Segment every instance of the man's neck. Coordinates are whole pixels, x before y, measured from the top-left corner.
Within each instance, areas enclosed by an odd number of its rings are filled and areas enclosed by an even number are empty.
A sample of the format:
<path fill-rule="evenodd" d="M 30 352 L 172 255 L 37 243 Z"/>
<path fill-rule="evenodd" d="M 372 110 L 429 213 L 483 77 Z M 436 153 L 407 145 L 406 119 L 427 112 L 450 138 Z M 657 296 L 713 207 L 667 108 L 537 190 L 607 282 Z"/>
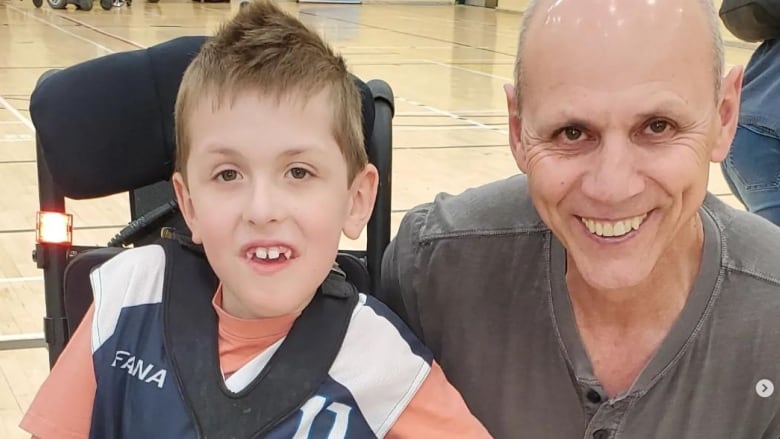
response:
<path fill-rule="evenodd" d="M 689 225 L 687 230 L 682 230 L 675 239 L 674 244 L 660 260 L 644 283 L 628 289 L 603 291 L 591 287 L 580 277 L 570 258 L 566 277 L 577 326 L 595 374 L 609 396 L 613 397 L 628 390 L 660 346 L 683 309 L 697 277 L 701 263 L 704 238 L 703 227 L 698 215 L 694 224 Z"/>
<path fill-rule="evenodd" d="M 579 274 L 572 260 L 568 258 L 566 279 L 578 326 L 585 326 L 611 329 L 623 332 L 644 327 L 670 326 L 682 310 L 692 289 L 700 268 L 704 238 L 703 228 L 700 218 L 697 214 L 692 224 L 681 229 L 674 241 L 674 245 L 661 257 L 649 276 L 641 284 L 621 290 L 598 290 L 588 285 Z"/>

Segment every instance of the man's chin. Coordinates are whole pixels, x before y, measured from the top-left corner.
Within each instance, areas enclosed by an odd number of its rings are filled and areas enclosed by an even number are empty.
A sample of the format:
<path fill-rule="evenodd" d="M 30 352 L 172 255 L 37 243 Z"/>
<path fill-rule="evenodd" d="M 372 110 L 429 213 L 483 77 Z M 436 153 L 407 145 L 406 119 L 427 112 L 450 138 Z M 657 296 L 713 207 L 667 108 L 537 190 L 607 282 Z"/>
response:
<path fill-rule="evenodd" d="M 650 271 L 643 266 L 648 262 L 645 260 L 634 263 L 625 260 L 618 263 L 603 263 L 601 264 L 590 262 L 583 265 L 578 264 L 574 269 L 579 271 L 575 275 L 584 286 L 591 290 L 603 292 L 611 292 L 619 293 L 636 288 L 646 281 Z"/>

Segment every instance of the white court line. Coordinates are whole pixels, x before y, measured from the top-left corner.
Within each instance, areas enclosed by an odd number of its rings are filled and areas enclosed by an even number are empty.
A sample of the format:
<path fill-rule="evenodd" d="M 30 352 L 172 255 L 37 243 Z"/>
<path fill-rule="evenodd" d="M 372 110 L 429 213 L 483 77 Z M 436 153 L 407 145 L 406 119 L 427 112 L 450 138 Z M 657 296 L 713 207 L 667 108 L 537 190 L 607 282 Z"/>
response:
<path fill-rule="evenodd" d="M 85 22 L 65 15 L 60 13 L 55 13 L 53 15 L 65 20 L 70 21 L 98 33 L 120 41 L 140 49 L 144 49 L 147 47 L 130 39 L 125 38 L 121 36 L 101 29 L 97 27 Z"/>
<path fill-rule="evenodd" d="M 11 5 L 5 4 L 6 8 L 13 10 L 25 16 L 40 22 L 44 24 L 76 38 L 80 40 L 88 43 L 93 45 L 107 54 L 114 53 L 114 51 L 94 41 L 71 32 L 47 20 L 42 19 L 31 14 L 21 9 L 15 7 Z"/>
<path fill-rule="evenodd" d="M 465 124 L 451 125 L 443 125 L 445 126 L 437 125 L 413 126 L 406 126 L 402 125 L 394 127 L 394 131 L 398 132 L 409 131 L 447 131 L 470 130 L 476 130 L 482 128 L 473 126 L 463 119 L 458 120 L 465 122 Z M 500 126 L 506 126 L 506 124 L 498 124 L 493 128 L 497 128 Z"/>
<path fill-rule="evenodd" d="M 43 281 L 43 276 L 35 276 L 33 277 L 18 277 L 0 278 L 0 284 L 22 283 L 29 282 L 36 282 Z"/>
<path fill-rule="evenodd" d="M 35 128 L 33 124 L 30 119 L 23 115 L 15 108 L 4 98 L 0 95 L 0 106 L 4 107 L 8 111 L 17 118 L 20 122 L 26 126 L 33 132 L 35 132 Z"/>
<path fill-rule="evenodd" d="M 484 124 L 459 115 L 427 105 L 408 99 L 396 95 L 395 99 L 427 110 L 433 113 L 452 118 L 457 120 L 464 121 L 474 126 L 488 130 L 497 132 L 508 135 L 508 131 Z"/>
<path fill-rule="evenodd" d="M 496 117 L 504 117 L 507 115 L 506 110 L 453 110 L 452 113 L 457 114 L 463 116 Z M 399 112 L 395 112 L 395 116 L 411 117 L 418 116 L 431 116 L 430 112 L 424 111 L 416 112 L 418 111 L 403 111 Z"/>
<path fill-rule="evenodd" d="M 509 78 L 480 71 L 454 65 L 426 59 L 425 62 L 432 64 L 463 71 L 483 76 L 506 81 L 510 83 L 514 81 L 510 78 Z"/>
<path fill-rule="evenodd" d="M 0 125 L 19 125 L 24 123 L 20 121 L 0 121 Z"/>

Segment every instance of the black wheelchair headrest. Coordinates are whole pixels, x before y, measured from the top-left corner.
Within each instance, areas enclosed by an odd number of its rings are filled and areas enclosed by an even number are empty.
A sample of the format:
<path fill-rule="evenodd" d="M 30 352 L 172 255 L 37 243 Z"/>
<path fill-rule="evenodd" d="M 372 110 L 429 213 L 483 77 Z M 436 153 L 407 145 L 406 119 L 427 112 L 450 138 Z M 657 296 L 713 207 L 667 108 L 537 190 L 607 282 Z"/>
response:
<path fill-rule="evenodd" d="M 95 198 L 134 189 L 168 179 L 173 171 L 175 151 L 174 108 L 179 85 L 185 70 L 207 37 L 182 37 L 141 50 L 112 54 L 81 63 L 42 78 L 31 95 L 30 113 L 37 132 L 39 145 L 54 182 L 66 197 L 77 199 Z M 366 142 L 371 138 L 374 122 L 374 101 L 370 90 L 361 80 L 353 77 L 361 93 L 364 131 Z"/>

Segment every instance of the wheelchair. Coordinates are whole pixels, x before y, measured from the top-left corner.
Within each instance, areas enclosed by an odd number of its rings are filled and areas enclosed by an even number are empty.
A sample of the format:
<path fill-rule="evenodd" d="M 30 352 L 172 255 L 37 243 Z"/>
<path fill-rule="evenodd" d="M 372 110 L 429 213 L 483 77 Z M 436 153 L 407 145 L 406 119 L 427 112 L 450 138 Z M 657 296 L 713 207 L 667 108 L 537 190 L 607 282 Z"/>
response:
<path fill-rule="evenodd" d="M 45 300 L 44 334 L 49 350 L 49 362 L 52 367 L 92 302 L 89 274 L 97 266 L 129 247 L 151 243 L 173 230 L 188 232 L 176 205 L 170 178 L 173 170 L 174 144 L 174 106 L 179 84 L 184 71 L 207 37 L 181 37 L 146 49 L 107 55 L 60 70 L 49 70 L 41 76 L 31 96 L 30 113 L 36 129 L 36 146 L 39 199 L 36 243 L 32 258 L 43 272 Z M 376 205 L 367 227 L 367 244 L 365 250 L 339 252 L 336 262 L 348 281 L 367 294 L 378 290 L 382 253 L 390 241 L 393 93 L 387 82 L 377 79 L 366 82 L 353 77 L 360 90 L 363 110 L 363 128 L 369 160 L 378 168 L 380 177 Z M 73 217 L 66 212 L 64 199 L 91 199 L 124 192 L 129 193 L 130 221 L 106 246 L 81 246 L 72 243 Z"/>

